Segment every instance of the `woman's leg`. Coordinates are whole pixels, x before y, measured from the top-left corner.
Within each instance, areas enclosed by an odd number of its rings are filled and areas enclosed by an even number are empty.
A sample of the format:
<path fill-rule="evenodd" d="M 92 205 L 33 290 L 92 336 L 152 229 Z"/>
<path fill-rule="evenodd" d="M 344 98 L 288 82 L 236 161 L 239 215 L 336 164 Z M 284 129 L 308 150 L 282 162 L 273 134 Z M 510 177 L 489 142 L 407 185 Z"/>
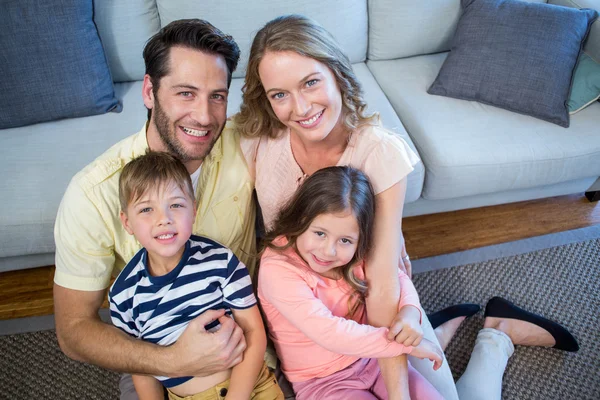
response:
<path fill-rule="evenodd" d="M 456 384 L 460 400 L 501 400 L 502 379 L 508 360 L 514 351 L 514 346 L 509 336 L 503 332 L 490 328 L 484 328 L 478 334 L 474 348 L 466 370 Z"/>
<path fill-rule="evenodd" d="M 459 398 L 453 378 L 445 356 L 441 367 L 436 371 L 433 370 L 433 363 L 429 360 L 424 360 L 409 356 L 409 362 L 426 380 L 430 382 L 441 395 L 447 400 L 457 400 Z M 422 326 L 424 333 L 424 338 L 428 339 L 439 346 L 439 343 L 428 319 L 424 311 L 422 310 L 423 319 Z"/>

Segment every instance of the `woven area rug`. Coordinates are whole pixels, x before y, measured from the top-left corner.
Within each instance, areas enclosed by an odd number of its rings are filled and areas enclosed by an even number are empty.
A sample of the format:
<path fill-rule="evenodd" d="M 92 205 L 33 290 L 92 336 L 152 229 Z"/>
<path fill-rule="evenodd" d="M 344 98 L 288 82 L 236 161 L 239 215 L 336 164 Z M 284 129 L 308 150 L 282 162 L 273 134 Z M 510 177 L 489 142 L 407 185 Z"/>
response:
<path fill-rule="evenodd" d="M 489 298 L 500 295 L 527 309 L 563 323 L 578 339 L 581 349 L 578 353 L 567 353 L 550 349 L 518 347 L 509 362 L 504 379 L 503 399 L 600 399 L 600 239 L 596 239 L 490 261 L 419 274 L 414 279 L 424 308 L 430 312 L 458 302 L 475 302 L 484 306 Z M 67 359 L 59 350 L 53 330 L 33 333 L 4 336 L 0 337 L 0 399 L 118 399 L 118 374 Z M 466 367 L 477 332 L 483 325 L 482 313 L 464 323 L 446 352 L 449 363 L 457 379 Z"/>
<path fill-rule="evenodd" d="M 484 310 L 487 300 L 494 296 L 499 295 L 528 310 L 559 322 L 569 329 L 578 340 L 581 349 L 576 353 L 568 353 L 552 349 L 516 346 L 514 354 L 509 361 L 503 382 L 503 399 L 519 400 L 536 399 L 600 399 L 600 240 L 597 239 L 489 261 L 415 275 L 414 282 L 421 299 L 422 305 L 428 313 L 459 302 L 471 302 L 480 304 Z M 455 379 L 459 378 L 466 368 L 478 331 L 483 327 L 483 311 L 462 324 L 447 350 L 446 355 Z"/>

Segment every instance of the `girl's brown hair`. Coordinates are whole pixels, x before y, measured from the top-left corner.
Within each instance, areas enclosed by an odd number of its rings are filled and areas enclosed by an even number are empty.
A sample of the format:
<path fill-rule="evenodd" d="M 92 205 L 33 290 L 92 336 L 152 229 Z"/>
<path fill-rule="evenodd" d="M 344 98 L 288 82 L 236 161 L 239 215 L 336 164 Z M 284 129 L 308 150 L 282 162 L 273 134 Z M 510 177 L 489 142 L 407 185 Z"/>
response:
<path fill-rule="evenodd" d="M 243 135 L 250 137 L 268 136 L 276 137 L 278 130 L 285 128 L 273 111 L 261 82 L 259 74 L 259 66 L 265 53 L 291 51 L 305 57 L 309 57 L 326 65 L 333 73 L 341 92 L 342 102 L 342 112 L 344 124 L 349 130 L 353 130 L 361 124 L 378 122 L 378 114 L 366 114 L 367 105 L 363 98 L 362 88 L 353 71 L 349 60 L 331 34 L 313 20 L 300 15 L 288 15 L 274 19 L 266 24 L 256 35 L 252 44 L 243 89 L 243 102 L 239 113 L 234 117 L 237 125 Z"/>
<path fill-rule="evenodd" d="M 359 229 L 359 235 L 356 252 L 350 262 L 338 268 L 345 281 L 354 289 L 354 295 L 350 297 L 349 316 L 353 315 L 360 304 L 364 302 L 367 290 L 366 282 L 356 277 L 353 272 L 356 262 L 364 259 L 370 250 L 375 211 L 375 195 L 372 187 L 366 175 L 360 170 L 345 166 L 335 166 L 319 170 L 309 177 L 305 181 L 279 213 L 272 230 L 267 235 L 265 239 L 267 247 L 280 251 L 295 246 L 298 237 L 307 230 L 314 219 L 321 214 L 339 213 L 350 211 L 356 219 Z M 284 246 L 277 246 L 272 241 L 279 236 L 285 236 L 288 241 Z M 352 301 L 354 297 L 358 301 Z"/>

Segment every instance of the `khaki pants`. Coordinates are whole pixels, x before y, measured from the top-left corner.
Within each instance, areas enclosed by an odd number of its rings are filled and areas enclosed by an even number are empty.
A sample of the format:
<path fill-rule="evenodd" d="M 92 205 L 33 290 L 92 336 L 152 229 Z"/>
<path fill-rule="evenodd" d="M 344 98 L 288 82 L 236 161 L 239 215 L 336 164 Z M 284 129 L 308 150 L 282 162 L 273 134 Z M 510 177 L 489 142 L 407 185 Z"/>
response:
<path fill-rule="evenodd" d="M 283 400 L 284 396 L 279 386 L 273 373 L 268 368 L 264 363 L 257 379 L 254 389 L 251 394 L 250 399 L 255 400 Z M 169 391 L 168 395 L 170 400 L 221 400 L 225 398 L 230 384 L 229 379 L 211 388 L 191 396 L 183 397 L 178 396 Z"/>

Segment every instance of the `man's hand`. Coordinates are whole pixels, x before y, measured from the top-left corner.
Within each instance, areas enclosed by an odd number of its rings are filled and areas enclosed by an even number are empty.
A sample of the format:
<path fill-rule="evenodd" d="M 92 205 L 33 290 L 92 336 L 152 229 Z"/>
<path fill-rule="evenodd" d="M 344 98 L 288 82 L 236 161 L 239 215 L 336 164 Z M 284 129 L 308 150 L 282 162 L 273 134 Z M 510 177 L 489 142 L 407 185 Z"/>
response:
<path fill-rule="evenodd" d="M 414 347 L 410 354 L 412 356 L 422 359 L 428 359 L 434 362 L 433 369 L 438 370 L 441 366 L 443 362 L 443 354 L 441 349 L 435 344 L 427 339 L 423 339 L 419 345 Z"/>
<path fill-rule="evenodd" d="M 192 320 L 180 337 L 170 348 L 172 370 L 177 372 L 172 376 L 207 376 L 230 368 L 242 361 L 246 343 L 242 329 L 230 318 L 225 315 L 225 310 L 209 310 Z M 213 333 L 207 332 L 204 326 L 217 319 L 221 325 L 219 330 Z"/>
<path fill-rule="evenodd" d="M 409 305 L 406 306 L 402 307 L 393 320 L 389 330 L 388 337 L 389 340 L 393 340 L 400 344 L 407 346 L 418 346 L 423 337 L 423 331 L 420 322 L 420 312 L 416 307 Z"/>

